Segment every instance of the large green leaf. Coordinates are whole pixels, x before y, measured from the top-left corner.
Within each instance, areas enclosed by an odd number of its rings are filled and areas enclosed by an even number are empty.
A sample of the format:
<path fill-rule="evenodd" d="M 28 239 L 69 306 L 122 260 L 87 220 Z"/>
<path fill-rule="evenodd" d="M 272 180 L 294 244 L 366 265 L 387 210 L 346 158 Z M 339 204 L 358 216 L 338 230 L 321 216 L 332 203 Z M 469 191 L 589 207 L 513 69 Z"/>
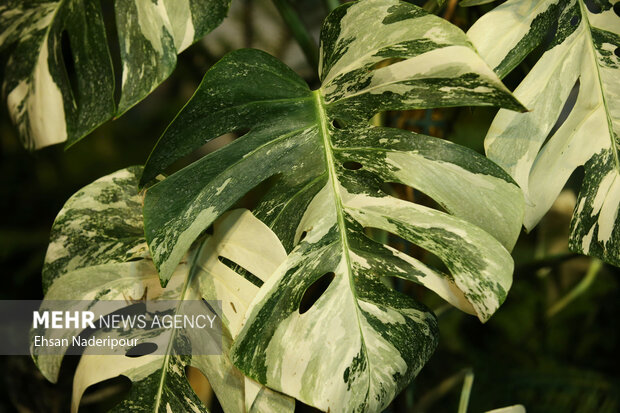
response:
<path fill-rule="evenodd" d="M 114 77 L 100 5 L 98 1 L 72 0 L 45 1 L 41 0 L 4 0 L 0 5 L 0 51 L 8 49 L 9 55 L 3 87 L 10 114 L 26 147 L 34 149 L 65 141 L 71 145 L 102 123 L 121 114 L 146 96 L 172 72 L 176 63 L 176 55 L 217 26 L 226 14 L 231 0 L 115 0 L 115 15 L 122 66 L 122 88 L 118 105 L 114 101 Z M 75 90 L 72 89 L 63 57 L 62 42 L 63 32 L 69 40 L 72 64 L 75 70 Z"/>
<path fill-rule="evenodd" d="M 583 0 L 512 0 L 503 4 L 484 16 L 470 29 L 469 34 L 480 52 L 501 76 L 506 74 L 540 43 L 556 23 L 557 29 L 548 48 L 514 93 L 532 112 L 521 114 L 500 110 L 489 130 L 485 144 L 488 156 L 511 174 L 524 191 L 526 199 L 525 228 L 532 229 L 548 210 L 575 169 L 584 166 L 585 175 L 571 225 L 570 247 L 574 251 L 595 256 L 616 265 L 620 265 L 620 163 L 619 159 L 620 111 L 620 19 L 611 2 L 598 0 L 590 3 L 591 11 Z"/>
<path fill-rule="evenodd" d="M 208 379 L 226 412 L 256 412 L 260 411 L 291 412 L 295 401 L 266 388 L 245 377 L 231 364 L 228 355 L 232 340 L 238 333 L 245 310 L 258 290 L 254 285 L 219 261 L 219 256 L 251 269 L 261 282 L 266 281 L 286 255 L 277 237 L 248 211 L 234 210 L 218 221 L 213 235 L 198 245 L 177 268 L 168 286 L 164 290 L 160 285 L 158 276 L 146 249 L 141 222 L 141 197 L 137 190 L 137 178 L 142 168 L 129 168 L 100 179 L 79 191 L 67 203 L 56 219 L 52 232 L 52 239 L 46 258 L 44 282 L 47 286 L 45 300 L 54 300 L 59 306 L 60 300 L 98 301 L 102 300 L 155 299 L 177 300 L 218 299 L 224 304 L 220 314 L 223 320 L 223 352 L 222 356 L 178 355 L 172 352 L 175 336 L 163 334 L 148 339 L 169 350 L 162 355 L 125 356 L 126 348 L 119 349 L 119 355 L 90 355 L 88 348 L 82 357 L 74 378 L 73 411 L 77 410 L 83 391 L 91 385 L 122 374 L 134 381 L 130 394 L 115 410 L 162 412 L 177 411 L 206 411 L 191 389 L 185 377 L 185 365 L 191 365 L 200 369 Z M 33 356 L 43 375 L 52 381 L 57 379 L 63 354 L 42 354 L 34 347 Z M 133 338 L 142 332 L 137 330 L 124 337 Z"/>
<path fill-rule="evenodd" d="M 437 334 L 435 316 L 414 300 L 385 286 L 382 278 L 398 277 L 424 284 L 452 303 L 485 321 L 498 308 L 511 284 L 512 261 L 508 251 L 516 241 L 522 217 L 522 195 L 511 179 L 498 167 L 472 151 L 441 140 L 404 131 L 370 126 L 367 119 L 381 110 L 468 105 L 495 105 L 522 109 L 457 27 L 412 5 L 392 0 L 367 0 L 338 7 L 325 21 L 321 35 L 321 88 L 312 92 L 301 78 L 270 55 L 254 50 L 239 50 L 228 55 L 209 70 L 196 93 L 158 143 L 146 165 L 142 181 L 146 183 L 180 157 L 227 132 L 249 130 L 245 135 L 147 189 L 144 208 L 147 240 L 164 285 L 191 244 L 217 218 L 254 187 L 272 176 L 273 184 L 253 212 L 279 236 L 290 255 L 255 297 L 249 315 L 233 348 L 233 361 L 244 373 L 262 383 L 327 411 L 381 411 L 416 374 L 434 350 Z M 395 234 L 435 254 L 446 264 L 449 274 L 431 268 L 412 257 L 366 238 L 364 228 L 378 228 Z M 390 197 L 381 189 L 389 182 L 412 186 L 432 197 L 446 212 Z M 299 313 L 301 299 L 316 281 L 330 281 L 329 287 L 307 312 Z"/>

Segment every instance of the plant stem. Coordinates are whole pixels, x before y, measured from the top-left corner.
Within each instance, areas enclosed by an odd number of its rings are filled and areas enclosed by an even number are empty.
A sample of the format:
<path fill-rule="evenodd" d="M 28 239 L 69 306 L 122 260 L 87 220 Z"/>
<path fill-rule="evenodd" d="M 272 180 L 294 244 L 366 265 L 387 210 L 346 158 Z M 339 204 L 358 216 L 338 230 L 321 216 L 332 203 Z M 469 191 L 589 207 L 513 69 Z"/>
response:
<path fill-rule="evenodd" d="M 453 18 L 457 5 L 457 0 L 449 0 L 444 13 L 443 18 L 449 21 Z"/>
<path fill-rule="evenodd" d="M 274 5 L 275 5 L 284 21 L 289 28 L 293 36 L 301 48 L 308 62 L 312 68 L 316 70 L 318 67 L 318 47 L 299 17 L 297 13 L 291 5 L 288 0 L 273 0 Z"/>
<path fill-rule="evenodd" d="M 327 8 L 328 13 L 340 6 L 340 0 L 323 0 L 326 10 Z"/>
<path fill-rule="evenodd" d="M 595 279 L 603 265 L 602 261 L 598 259 L 592 259 L 591 263 L 585 276 L 572 290 L 553 305 L 549 309 L 547 312 L 547 317 L 550 318 L 554 316 L 563 309 L 571 302 L 587 290 Z"/>
<path fill-rule="evenodd" d="M 474 378 L 473 370 L 468 370 L 465 376 L 464 380 L 458 408 L 458 413 L 466 413 L 467 411 L 470 396 Z"/>
<path fill-rule="evenodd" d="M 441 305 L 434 310 L 433 311 L 437 318 L 441 318 L 445 313 L 454 308 L 451 304 L 447 303 L 445 303 Z"/>
<path fill-rule="evenodd" d="M 547 267 L 556 265 L 568 260 L 582 256 L 575 253 L 560 253 L 562 254 L 552 255 L 538 259 L 527 261 L 521 263 L 515 268 L 515 272 L 519 272 L 532 271 L 543 267 Z"/>
<path fill-rule="evenodd" d="M 470 369 L 464 369 L 443 380 L 436 386 L 424 394 L 421 397 L 414 407 L 413 412 L 424 412 L 431 411 L 431 407 L 439 400 L 456 387 Z"/>

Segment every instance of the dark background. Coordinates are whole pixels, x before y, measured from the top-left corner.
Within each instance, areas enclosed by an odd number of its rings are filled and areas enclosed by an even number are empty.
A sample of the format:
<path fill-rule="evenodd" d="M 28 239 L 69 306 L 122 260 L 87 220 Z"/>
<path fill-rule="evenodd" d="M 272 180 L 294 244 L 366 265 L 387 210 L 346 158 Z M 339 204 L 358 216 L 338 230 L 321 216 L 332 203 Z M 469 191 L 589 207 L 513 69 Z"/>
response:
<path fill-rule="evenodd" d="M 590 265 L 590 259 L 569 254 L 567 248 L 567 229 L 583 171 L 576 171 L 560 200 L 531 234 L 523 233 L 514 251 L 516 266 L 513 287 L 505 303 L 487 324 L 483 325 L 476 319 L 446 306 L 432 293 L 414 285 L 400 284 L 394 287 L 413 295 L 438 312 L 440 327 L 440 343 L 437 351 L 415 381 L 398 397 L 388 412 L 456 412 L 465 371 L 472 371 L 475 375 L 468 412 L 479 412 L 518 403 L 525 405 L 528 412 L 620 412 L 620 358 L 616 357 L 620 342 L 618 323 L 620 290 L 618 269 L 608 265 L 587 278 L 590 284 L 572 299 L 561 301 L 582 281 Z M 149 97 L 118 119 L 107 123 L 66 151 L 60 144 L 31 153 L 23 149 L 9 120 L 4 100 L 0 112 L 0 299 L 41 299 L 42 295 L 40 275 L 52 222 L 64 203 L 74 192 L 96 179 L 127 166 L 144 163 L 151 149 L 166 126 L 190 97 L 206 70 L 227 51 L 242 47 L 257 47 L 277 55 L 315 86 L 317 82 L 315 71 L 310 67 L 270 1 L 235 0 L 229 17 L 221 27 L 181 55 L 175 72 Z M 60 382 L 55 385 L 46 382 L 28 357 L 0 357 L 0 412 L 66 412 L 69 408 L 72 374 L 77 362 L 74 357 L 64 361 Z M 461 108 L 429 111 L 414 111 L 385 114 L 383 124 L 422 132 L 462 144 L 481 152 L 485 133 L 495 113 L 494 109 Z M 81 411 L 103 411 L 121 397 L 129 385 L 127 380 L 119 379 L 91 390 Z M 294 5 L 315 38 L 326 12 L 320 1 L 300 0 Z M 465 30 L 490 6 L 469 9 L 457 8 L 441 13 Z M 512 90 L 519 83 L 541 52 L 541 47 L 504 81 Z M 412 246 L 390 239 L 392 245 L 416 255 Z M 113 25 L 113 14 L 106 9 L 106 17 Z M 404 197 L 420 196 L 403 192 Z M 298 410 L 313 411 L 301 405 Z"/>

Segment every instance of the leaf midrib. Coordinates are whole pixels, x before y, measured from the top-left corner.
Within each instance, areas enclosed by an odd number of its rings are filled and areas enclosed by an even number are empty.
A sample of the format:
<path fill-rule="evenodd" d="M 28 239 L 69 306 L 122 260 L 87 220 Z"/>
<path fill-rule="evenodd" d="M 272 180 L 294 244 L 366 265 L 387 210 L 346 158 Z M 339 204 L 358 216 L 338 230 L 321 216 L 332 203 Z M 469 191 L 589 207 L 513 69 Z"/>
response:
<path fill-rule="evenodd" d="M 166 380 L 170 357 L 171 350 L 176 334 L 176 329 L 173 329 L 169 340 L 166 349 L 162 365 L 161 375 L 156 394 L 156 398 L 153 410 L 154 413 L 158 412 L 161 403 L 164 385 Z M 188 269 L 188 273 L 180 292 L 177 305 L 175 309 L 175 314 L 178 314 L 181 304 L 185 299 L 186 293 L 195 273 L 195 269 L 200 267 L 197 264 L 199 253 L 198 253 L 206 241 L 203 241 L 198 248 L 192 259 L 191 263 Z"/>
<path fill-rule="evenodd" d="M 370 371 L 370 360 L 365 342 L 359 307 L 357 304 L 358 300 L 351 270 L 350 248 L 346 230 L 347 228 L 343 213 L 344 209 L 338 186 L 337 174 L 334 161 L 333 150 L 328 125 L 329 119 L 325 112 L 325 104 L 320 89 L 312 91 L 317 119 L 319 126 L 318 132 L 322 141 L 325 155 L 326 171 L 328 175 L 328 181 L 331 185 L 335 202 L 335 206 L 338 226 L 342 248 L 342 252 L 346 262 L 347 273 L 349 280 L 350 290 L 355 303 L 355 310 L 362 347 L 369 371 Z M 368 379 L 365 403 L 367 402 L 370 391 L 371 381 L 370 374 L 366 374 Z"/>
<path fill-rule="evenodd" d="M 618 151 L 614 137 L 613 123 L 611 118 L 609 109 L 604 91 L 604 86 L 602 82 L 599 65 L 597 60 L 595 47 L 592 35 L 592 31 L 593 27 L 590 23 L 588 16 L 588 11 L 587 11 L 583 0 L 578 0 L 581 12 L 584 22 L 587 26 L 586 34 L 589 40 L 588 44 L 590 45 L 589 49 L 592 60 L 592 63 L 596 70 L 596 75 L 599 86 L 600 93 L 605 112 L 613 157 L 615 162 L 616 171 L 620 174 L 620 161 Z"/>

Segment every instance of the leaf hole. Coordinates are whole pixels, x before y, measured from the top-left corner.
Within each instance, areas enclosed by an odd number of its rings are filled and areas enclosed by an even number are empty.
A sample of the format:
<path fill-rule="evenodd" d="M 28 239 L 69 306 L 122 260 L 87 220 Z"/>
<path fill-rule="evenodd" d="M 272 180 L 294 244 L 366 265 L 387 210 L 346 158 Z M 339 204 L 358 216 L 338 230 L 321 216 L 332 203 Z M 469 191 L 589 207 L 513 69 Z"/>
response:
<path fill-rule="evenodd" d="M 620 47 L 618 47 L 614 50 L 614 54 L 618 57 L 620 58 Z M 619 2 L 618 4 L 620 4 Z"/>
<path fill-rule="evenodd" d="M 437 202 L 430 196 L 421 191 L 402 183 L 390 182 L 385 184 L 383 189 L 385 193 L 403 200 L 411 202 L 431 208 L 442 212 L 449 213 L 442 205 Z"/>
<path fill-rule="evenodd" d="M 392 65 L 403 61 L 407 59 L 403 58 L 399 58 L 391 57 L 393 58 L 388 58 L 380 61 L 376 63 L 372 66 L 371 70 L 374 70 L 387 67 Z"/>
<path fill-rule="evenodd" d="M 145 343 L 141 343 L 134 347 L 128 350 L 125 354 L 126 357 L 135 358 L 154 353 L 158 348 L 157 343 L 147 342 Z"/>
<path fill-rule="evenodd" d="M 343 124 L 340 120 L 336 119 L 335 118 L 332 122 L 332 126 L 336 129 L 341 129 L 343 128 Z"/>
<path fill-rule="evenodd" d="M 245 129 L 224 134 L 212 139 L 206 143 L 188 153 L 188 154 L 179 158 L 169 165 L 165 170 L 166 174 L 170 175 L 192 164 L 207 155 L 231 143 L 235 140 L 249 132 L 250 131 Z"/>
<path fill-rule="evenodd" d="M 307 231 L 303 231 L 301 234 L 298 242 L 301 242 L 307 235 Z"/>
<path fill-rule="evenodd" d="M 615 13 L 619 18 L 620 16 L 620 2 L 617 2 L 613 7 L 613 9 Z"/>
<path fill-rule="evenodd" d="M 598 14 L 602 12 L 602 9 L 598 3 L 597 0 L 584 0 L 584 2 L 591 13 Z"/>
<path fill-rule="evenodd" d="M 208 380 L 201 370 L 192 366 L 185 366 L 185 373 L 187 380 L 195 394 L 206 406 L 210 405 L 213 399 L 213 391 Z"/>
<path fill-rule="evenodd" d="M 300 302 L 299 309 L 299 313 L 303 314 L 310 310 L 310 309 L 318 300 L 325 292 L 333 280 L 336 275 L 332 272 L 328 272 L 315 281 L 307 288 L 302 297 Z"/>
<path fill-rule="evenodd" d="M 342 164 L 345 169 L 352 170 L 358 170 L 362 168 L 363 166 L 361 163 L 353 161 L 347 161 Z"/>
<path fill-rule="evenodd" d="M 120 50 L 120 45 L 115 12 L 114 6 L 114 2 L 103 0 L 100 3 L 102 14 L 102 19 L 105 27 L 105 31 L 109 53 L 111 59 L 115 82 L 114 89 L 114 102 L 116 107 L 118 107 L 122 92 L 122 85 L 123 65 Z"/>
<path fill-rule="evenodd" d="M 64 65 L 66 73 L 70 86 L 74 102 L 77 107 L 78 104 L 79 89 L 78 86 L 78 79 L 73 52 L 71 47 L 71 43 L 69 35 L 67 30 L 63 30 L 61 34 L 61 52 Z"/>
<path fill-rule="evenodd" d="M 218 256 L 218 260 L 232 270 L 253 284 L 259 287 L 263 286 L 263 281 L 255 275 L 246 269 L 227 258 L 226 257 Z"/>
<path fill-rule="evenodd" d="M 278 182 L 281 178 L 281 174 L 276 174 L 266 179 L 258 184 L 250 190 L 229 209 L 244 208 L 253 211 L 256 209 L 260 202 L 265 196 Z"/>
<path fill-rule="evenodd" d="M 373 241 L 385 245 L 387 245 L 420 261 L 432 268 L 446 274 L 450 274 L 449 270 L 441 258 L 430 251 L 416 244 L 416 243 L 403 238 L 397 234 L 379 228 L 371 227 L 365 227 L 364 230 L 366 236 Z"/>
<path fill-rule="evenodd" d="M 570 22 L 571 26 L 575 27 L 578 26 L 578 25 L 580 21 L 580 17 L 576 15 L 575 15 L 571 18 Z"/>
<path fill-rule="evenodd" d="M 99 382 L 88 387 L 81 398 L 78 411 L 87 412 L 109 411 L 110 407 L 115 405 L 126 399 L 129 394 L 132 384 L 130 379 L 124 376 L 119 376 Z"/>
<path fill-rule="evenodd" d="M 573 109 L 576 103 L 579 94 L 580 86 L 580 82 L 578 78 L 569 94 L 556 122 L 549 132 L 542 145 L 541 148 L 544 147 L 555 134 L 564 123 L 569 116 Z"/>

